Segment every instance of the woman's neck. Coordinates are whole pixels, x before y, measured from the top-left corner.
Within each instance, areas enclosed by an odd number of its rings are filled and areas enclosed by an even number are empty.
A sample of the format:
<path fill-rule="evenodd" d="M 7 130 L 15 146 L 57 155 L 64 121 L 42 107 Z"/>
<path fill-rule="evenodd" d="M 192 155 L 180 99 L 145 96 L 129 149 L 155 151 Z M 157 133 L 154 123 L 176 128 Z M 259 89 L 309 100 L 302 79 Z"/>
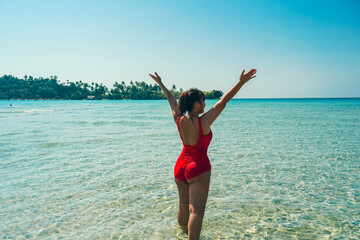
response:
<path fill-rule="evenodd" d="M 198 115 L 200 114 L 196 113 L 188 113 L 189 118 L 198 118 Z"/>

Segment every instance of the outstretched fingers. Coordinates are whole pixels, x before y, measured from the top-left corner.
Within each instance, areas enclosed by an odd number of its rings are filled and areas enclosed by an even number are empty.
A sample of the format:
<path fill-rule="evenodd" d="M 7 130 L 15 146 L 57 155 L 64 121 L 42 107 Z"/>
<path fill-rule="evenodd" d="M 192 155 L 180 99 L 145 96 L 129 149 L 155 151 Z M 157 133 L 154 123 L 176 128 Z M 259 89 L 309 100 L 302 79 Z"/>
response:
<path fill-rule="evenodd" d="M 155 72 L 155 75 L 151 74 L 149 74 L 156 82 L 161 81 L 161 79 L 159 75 Z"/>
<path fill-rule="evenodd" d="M 250 74 L 248 73 L 252 74 L 256 73 L 257 70 L 256 69 L 252 69 L 247 73 Z"/>
<path fill-rule="evenodd" d="M 240 76 L 240 79 L 239 80 L 244 83 L 245 83 L 251 79 L 257 77 L 254 75 L 258 72 L 257 71 L 256 69 L 252 69 L 249 71 L 245 74 L 244 75 L 245 70 L 243 70 Z"/>
<path fill-rule="evenodd" d="M 256 69 L 253 69 L 251 70 L 247 73 L 250 77 L 250 79 L 257 77 L 254 75 L 258 72 L 257 71 Z"/>

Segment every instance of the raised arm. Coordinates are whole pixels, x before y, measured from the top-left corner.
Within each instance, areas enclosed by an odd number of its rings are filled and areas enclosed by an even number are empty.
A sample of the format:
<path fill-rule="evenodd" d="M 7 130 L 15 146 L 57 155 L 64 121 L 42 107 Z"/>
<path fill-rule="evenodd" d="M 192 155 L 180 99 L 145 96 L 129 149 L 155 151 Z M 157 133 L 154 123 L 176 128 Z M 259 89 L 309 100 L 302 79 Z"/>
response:
<path fill-rule="evenodd" d="M 177 101 L 175 97 L 173 95 L 163 84 L 159 75 L 155 72 L 155 75 L 149 74 L 155 81 L 158 84 L 162 91 L 165 95 L 169 103 L 172 113 L 175 123 L 180 115 L 180 113 L 177 108 Z"/>
<path fill-rule="evenodd" d="M 220 99 L 213 107 L 202 116 L 202 123 L 205 129 L 209 128 L 225 107 L 228 101 L 229 101 L 233 98 L 243 85 L 251 79 L 256 77 L 255 75 L 257 71 L 256 69 L 251 69 L 248 73 L 244 74 L 245 70 L 243 70 L 239 78 L 239 80 L 237 84 Z"/>

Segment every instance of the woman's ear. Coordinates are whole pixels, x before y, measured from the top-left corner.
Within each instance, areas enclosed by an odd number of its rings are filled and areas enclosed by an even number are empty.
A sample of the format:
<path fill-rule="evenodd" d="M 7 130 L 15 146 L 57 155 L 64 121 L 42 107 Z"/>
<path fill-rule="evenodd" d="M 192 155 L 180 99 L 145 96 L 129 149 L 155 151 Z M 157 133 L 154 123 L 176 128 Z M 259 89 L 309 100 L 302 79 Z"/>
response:
<path fill-rule="evenodd" d="M 194 110 L 195 109 L 199 108 L 199 106 L 198 102 L 195 102 L 193 106 Z"/>
<path fill-rule="evenodd" d="M 201 108 L 201 102 L 196 102 L 196 104 L 197 108 Z"/>

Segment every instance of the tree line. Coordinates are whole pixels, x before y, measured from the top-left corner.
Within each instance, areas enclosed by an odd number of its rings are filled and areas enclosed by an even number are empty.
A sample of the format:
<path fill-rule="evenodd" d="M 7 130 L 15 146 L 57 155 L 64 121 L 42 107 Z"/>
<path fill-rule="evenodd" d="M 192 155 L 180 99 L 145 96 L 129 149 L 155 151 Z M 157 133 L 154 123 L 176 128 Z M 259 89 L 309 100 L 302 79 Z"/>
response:
<path fill-rule="evenodd" d="M 50 76 L 50 78 L 42 78 L 44 77 L 35 78 L 25 75 L 23 79 L 20 79 L 11 75 L 5 75 L 0 78 L 0 99 L 30 99 L 34 100 L 39 99 L 51 99 L 56 100 L 65 99 L 74 100 L 93 99 L 98 100 L 107 99 L 111 100 L 128 99 L 167 99 L 157 84 L 147 84 L 144 82 L 131 81 L 127 86 L 123 80 L 121 83 L 115 82 L 112 89 L 108 89 L 105 85 L 92 82 L 91 84 L 80 81 L 72 82 L 68 80 L 65 82 L 60 82 L 56 76 Z M 223 94 L 223 92 L 219 90 L 214 90 L 210 92 L 204 92 L 206 99 L 219 99 Z M 170 90 L 177 99 L 182 94 L 183 90 L 181 87 L 178 91 L 174 84 Z"/>

